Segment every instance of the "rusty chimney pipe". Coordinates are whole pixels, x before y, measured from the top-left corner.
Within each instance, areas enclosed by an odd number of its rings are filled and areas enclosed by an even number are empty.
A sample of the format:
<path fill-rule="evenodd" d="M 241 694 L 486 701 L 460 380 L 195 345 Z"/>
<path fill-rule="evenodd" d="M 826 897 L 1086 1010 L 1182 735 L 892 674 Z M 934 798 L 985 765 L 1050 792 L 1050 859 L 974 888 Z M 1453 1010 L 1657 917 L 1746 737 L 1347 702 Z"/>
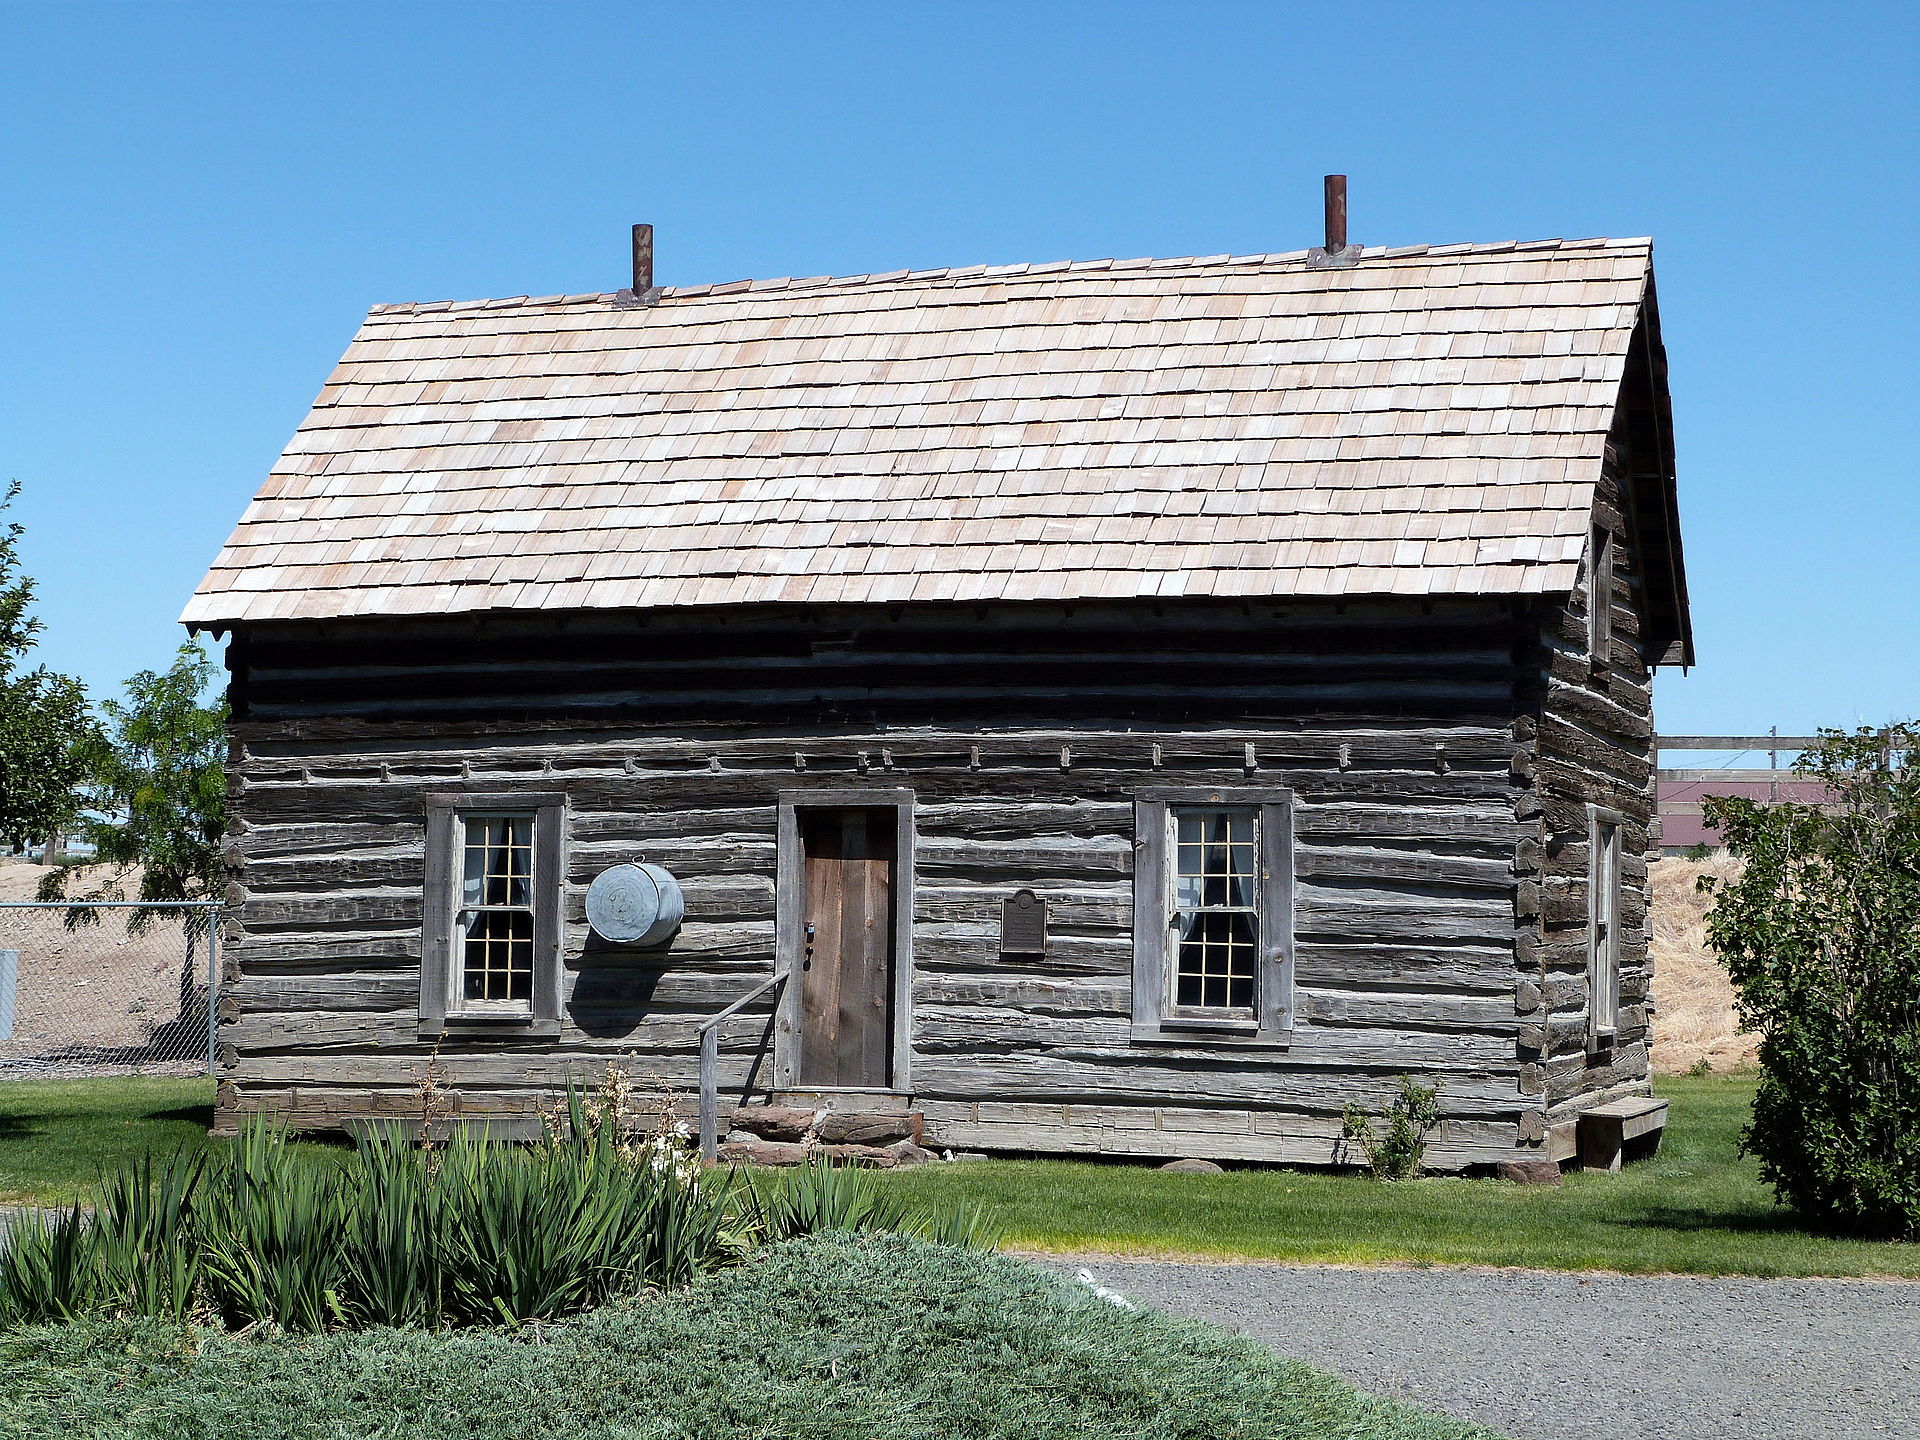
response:
<path fill-rule="evenodd" d="M 1325 250 L 1332 255 L 1344 250 L 1348 243 L 1347 204 L 1347 177 L 1343 175 L 1326 175 L 1324 180 L 1325 226 Z"/>
<path fill-rule="evenodd" d="M 632 228 L 632 293 L 637 300 L 654 287 L 654 249 L 653 228 L 652 224 L 635 224 Z"/>

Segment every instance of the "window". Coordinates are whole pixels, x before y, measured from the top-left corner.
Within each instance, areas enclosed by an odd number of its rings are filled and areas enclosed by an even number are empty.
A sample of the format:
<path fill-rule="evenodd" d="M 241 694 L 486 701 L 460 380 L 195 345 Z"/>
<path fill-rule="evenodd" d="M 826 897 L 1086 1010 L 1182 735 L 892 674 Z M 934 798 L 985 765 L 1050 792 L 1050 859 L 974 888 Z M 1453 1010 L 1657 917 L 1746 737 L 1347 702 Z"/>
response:
<path fill-rule="evenodd" d="M 1178 1039 L 1182 1032 L 1209 1031 L 1251 1038 L 1284 1038 L 1292 1026 L 1292 914 L 1291 794 L 1276 790 L 1181 791 L 1143 791 L 1136 803 L 1134 1034 L 1137 1039 Z"/>
<path fill-rule="evenodd" d="M 428 803 L 420 1010 L 422 1032 L 438 1034 L 461 1029 L 551 1034 L 559 1029 L 562 852 L 565 797 L 558 794 L 430 796 Z"/>
<path fill-rule="evenodd" d="M 460 961 L 459 1008 L 464 1011 L 529 1011 L 531 1004 L 534 947 L 533 850 L 534 814 L 463 817 L 463 860 L 461 889 L 455 927 Z"/>
<path fill-rule="evenodd" d="M 1589 1046 L 1596 1049 L 1611 1045 L 1618 1032 L 1620 1013 L 1620 978 L 1621 828 L 1618 815 L 1594 808 L 1590 820 L 1589 984 Z"/>
<path fill-rule="evenodd" d="M 1176 1011 L 1253 1011 L 1259 924 L 1256 854 L 1257 814 L 1252 810 L 1181 808 L 1170 811 L 1176 860 L 1173 872 L 1172 920 L 1173 1003 Z"/>
<path fill-rule="evenodd" d="M 1609 661 L 1612 647 L 1612 608 L 1614 575 L 1616 566 L 1613 533 L 1604 527 L 1596 526 L 1592 530 L 1588 555 L 1587 596 L 1588 649 L 1592 665 L 1603 666 Z"/>

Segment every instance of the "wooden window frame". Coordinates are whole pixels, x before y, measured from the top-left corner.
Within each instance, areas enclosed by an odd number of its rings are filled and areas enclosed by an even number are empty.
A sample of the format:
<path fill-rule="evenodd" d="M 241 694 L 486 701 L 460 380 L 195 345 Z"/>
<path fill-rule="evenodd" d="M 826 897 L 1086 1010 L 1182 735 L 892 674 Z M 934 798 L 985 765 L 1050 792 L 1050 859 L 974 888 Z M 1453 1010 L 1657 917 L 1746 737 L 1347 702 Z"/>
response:
<path fill-rule="evenodd" d="M 1139 1042 L 1289 1044 L 1295 1021 L 1294 864 L 1293 792 L 1285 789 L 1220 787 L 1139 790 L 1135 798 L 1135 838 L 1132 1038 Z M 1172 921 L 1172 857 L 1169 853 L 1170 813 L 1185 808 L 1252 809 L 1257 814 L 1259 947 L 1256 961 L 1254 1006 L 1250 1016 L 1223 1012 L 1216 1018 L 1177 1011 L 1168 1001 L 1174 959 L 1166 936 Z"/>
<path fill-rule="evenodd" d="M 465 1035 L 547 1038 L 561 1034 L 567 796 L 558 792 L 495 792 L 425 796 L 426 822 L 424 907 L 422 928 L 419 1033 L 424 1036 Z M 534 818 L 532 887 L 534 920 L 533 976 L 527 1011 L 461 1012 L 456 1007 L 454 990 L 462 968 L 456 951 L 464 820 L 500 814 L 530 815 Z"/>
<path fill-rule="evenodd" d="M 1595 805 L 1588 805 L 1587 1010 L 1587 1045 L 1590 1052 L 1611 1049 L 1617 1042 L 1619 1033 L 1622 938 L 1621 910 L 1624 897 L 1623 850 L 1625 819 L 1619 812 Z M 1603 941 L 1601 927 L 1603 893 L 1607 892 L 1606 911 L 1609 920 Z"/>
<path fill-rule="evenodd" d="M 1617 556 L 1614 531 L 1596 522 L 1591 529 L 1588 557 L 1587 593 L 1587 645 L 1590 668 L 1595 672 L 1605 671 L 1610 665 L 1614 639 L 1612 609 Z"/>
<path fill-rule="evenodd" d="M 787 976 L 776 1011 L 772 1067 L 775 1088 L 794 1089 L 799 1071 L 802 1001 L 799 974 L 804 945 L 805 861 L 798 811 L 805 809 L 893 809 L 896 819 L 893 952 L 893 1005 L 891 1085 L 887 1087 L 809 1087 L 809 1093 L 911 1094 L 912 1080 L 912 1033 L 913 917 L 915 898 L 916 796 L 910 787 L 824 789 L 778 792 L 777 801 L 775 972 Z"/>

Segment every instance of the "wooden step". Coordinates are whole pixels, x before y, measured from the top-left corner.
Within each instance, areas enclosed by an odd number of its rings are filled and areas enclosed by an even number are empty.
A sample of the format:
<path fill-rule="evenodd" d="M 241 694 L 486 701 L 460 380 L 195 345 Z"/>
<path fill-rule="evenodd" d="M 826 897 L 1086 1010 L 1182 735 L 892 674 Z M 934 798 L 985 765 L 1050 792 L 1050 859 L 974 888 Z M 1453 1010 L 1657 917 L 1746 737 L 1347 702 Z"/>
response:
<path fill-rule="evenodd" d="M 1657 1153 L 1664 1131 L 1669 1105 L 1666 1100 L 1649 1096 L 1624 1098 L 1585 1110 L 1578 1115 L 1578 1155 L 1583 1168 L 1618 1171 L 1629 1157 L 1637 1160 Z"/>

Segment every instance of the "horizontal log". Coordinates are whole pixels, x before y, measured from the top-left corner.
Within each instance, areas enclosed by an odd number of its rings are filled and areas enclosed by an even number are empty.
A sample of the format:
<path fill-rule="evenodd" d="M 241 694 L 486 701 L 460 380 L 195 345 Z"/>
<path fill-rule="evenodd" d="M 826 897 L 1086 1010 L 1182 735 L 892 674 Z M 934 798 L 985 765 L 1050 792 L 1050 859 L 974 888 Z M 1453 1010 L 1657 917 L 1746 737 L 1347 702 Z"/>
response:
<path fill-rule="evenodd" d="M 513 1088 L 541 1088 L 563 1093 L 567 1083 L 590 1088 L 602 1078 L 609 1063 L 622 1065 L 623 1046 L 616 1041 L 593 1047 L 561 1050 L 530 1042 L 515 1048 L 460 1037 L 446 1040 L 437 1053 L 424 1043 L 409 1051 L 389 1050 L 374 1054 L 247 1053 L 240 1056 L 231 1077 L 243 1085 L 296 1086 L 324 1085 L 398 1087 L 418 1084 L 430 1061 L 436 1065 L 448 1087 L 460 1093 Z M 645 1063 L 622 1066 L 641 1077 L 678 1087 L 692 1086 L 697 1076 L 697 1054 L 646 1056 Z M 728 1052 L 720 1058 L 720 1084 L 728 1090 L 741 1090 L 752 1073 L 764 1077 L 765 1061 L 756 1056 Z"/>
<path fill-rule="evenodd" d="M 1306 990 L 1297 991 L 1296 1013 L 1302 1023 L 1375 1027 L 1470 1031 L 1482 1034 L 1513 1034 L 1516 1026 L 1511 982 L 1505 994 L 1484 995 Z"/>
<path fill-rule="evenodd" d="M 327 859 L 370 852 L 405 850 L 418 844 L 424 852 L 424 827 L 418 818 L 392 823 L 263 823 L 247 814 L 237 844 L 248 863 L 307 857 Z"/>
<path fill-rule="evenodd" d="M 1369 804 L 1357 802 L 1305 804 L 1294 811 L 1295 835 L 1305 843 L 1321 842 L 1334 837 L 1374 840 L 1433 840 L 1482 839 L 1494 845 L 1511 845 L 1515 826 L 1511 804 L 1456 804 L 1438 808 L 1403 804 Z"/>
<path fill-rule="evenodd" d="M 1319 893 L 1309 900 L 1303 891 L 1295 918 L 1296 938 L 1324 943 L 1364 942 L 1415 945 L 1438 941 L 1466 942 L 1494 946 L 1511 943 L 1514 922 L 1511 910 L 1471 906 L 1409 903 L 1401 896 L 1398 905 L 1367 892 L 1338 902 Z"/>
<path fill-rule="evenodd" d="M 1400 850 L 1299 845 L 1294 854 L 1295 875 L 1305 878 L 1346 879 L 1379 879 L 1400 882 L 1423 883 L 1504 892 L 1514 884 L 1511 859 L 1488 859 L 1469 856 L 1425 854 Z"/>
<path fill-rule="evenodd" d="M 219 1042 L 243 1052 L 295 1052 L 317 1056 L 339 1050 L 396 1050 L 418 1043 L 419 1021 L 417 1006 L 399 1011 L 257 1012 L 219 1026 Z M 568 1005 L 563 1012 L 563 1027 L 558 1039 L 528 1040 L 523 1043 L 587 1053 L 603 1049 L 611 1054 L 650 1057 L 662 1055 L 697 1056 L 699 1028 L 707 1016 L 682 1012 L 580 1010 Z M 762 1049 L 770 1033 L 770 1013 L 763 1008 L 745 1012 L 716 1026 L 723 1054 Z M 443 1042 L 443 1055 L 468 1036 Z M 516 1043 L 508 1039 L 487 1043 Z"/>
<path fill-rule="evenodd" d="M 1286 1049 L 1207 1044 L 1201 1037 L 1171 1041 L 1189 1052 L 1210 1054 L 1216 1067 L 1230 1057 L 1242 1070 L 1317 1064 L 1402 1067 L 1413 1069 L 1496 1067 L 1514 1062 L 1513 1022 L 1510 1005 L 1499 1030 L 1480 1032 L 1339 1025 L 1322 1022 L 1296 1028 Z M 1077 1017 L 1065 1018 L 1010 1009 L 929 1005 L 915 1009 L 913 1026 L 915 1057 L 967 1054 L 1053 1053 L 1126 1066 L 1137 1065 L 1146 1047 L 1132 1044 L 1130 1023 L 1126 1018 Z M 1213 1079 L 1203 1072 L 1190 1081 L 1206 1094 Z"/>
<path fill-rule="evenodd" d="M 1189 1104 L 1200 1096 L 1220 1105 L 1281 1107 L 1337 1115 L 1348 1102 L 1379 1110 L 1396 1090 L 1399 1073 L 1425 1073 L 1415 1066 L 1384 1066 L 1372 1072 L 1351 1063 L 1333 1067 L 1222 1065 L 1215 1056 L 1199 1052 L 1153 1055 L 1137 1052 L 1114 1057 L 1124 1063 L 1104 1063 L 1082 1057 L 1033 1053 L 1005 1056 L 986 1054 L 925 1055 L 915 1059 L 915 1090 L 925 1099 L 1000 1101 L 1017 1095 L 1030 1102 L 1165 1104 L 1174 1096 Z M 1516 1074 L 1466 1071 L 1440 1075 L 1442 1100 L 1451 1115 L 1484 1117 L 1511 1114 L 1518 1100 Z"/>
<path fill-rule="evenodd" d="M 912 990 L 915 1007 L 934 1006 L 949 1008 L 978 1007 L 1019 1010 L 1042 1015 L 1065 1016 L 1125 1016 L 1130 1013 L 1132 986 L 1100 978 L 1080 980 L 1032 975 L 982 976 L 936 975 L 917 978 Z"/>
<path fill-rule="evenodd" d="M 1510 996 L 1516 979 L 1516 958 L 1512 947 L 1402 944 L 1334 945 L 1299 941 L 1295 949 L 1296 982 L 1300 987 L 1479 993 Z"/>
<path fill-rule="evenodd" d="M 351 971 L 319 975 L 303 974 L 283 975 L 249 972 L 225 988 L 221 998 L 223 1011 L 237 1016 L 268 1012 L 311 1013 L 392 1010 L 419 1003 L 419 972 L 416 965 L 387 971 Z"/>
<path fill-rule="evenodd" d="M 361 888 L 421 887 L 424 883 L 425 848 L 422 844 L 367 853 L 364 849 L 351 856 L 305 856 L 270 859 L 250 855 L 245 866 L 245 882 L 250 894 L 259 896 L 300 895 L 320 890 L 335 895 Z"/>
<path fill-rule="evenodd" d="M 1019 845 L 958 844 L 936 838 L 922 837 L 915 846 L 916 871 L 934 885 L 963 878 L 999 882 L 1011 877 L 1037 881 L 1080 881 L 1132 876 L 1135 853 L 1130 839 L 1108 838 L 1045 846 Z"/>
<path fill-rule="evenodd" d="M 319 927 L 337 930 L 346 927 L 419 926 L 422 910 L 422 897 L 416 893 L 371 897 L 323 896 L 289 899 L 249 899 L 240 909 L 239 920 L 249 931 L 284 930 Z"/>
<path fill-rule="evenodd" d="M 1133 970 L 1131 938 L 1118 935 L 1103 937 L 1050 936 L 1044 956 L 1019 956 L 1021 967 L 1056 975 L 1127 975 Z M 991 936 L 926 935 L 914 937 L 914 961 L 916 970 L 991 973 L 999 964 L 1001 957 L 997 931 Z"/>
<path fill-rule="evenodd" d="M 1060 837 L 1094 838 L 1130 834 L 1133 824 L 1132 805 L 1117 801 L 1103 802 L 1064 800 L 986 804 L 970 799 L 962 801 L 943 800 L 918 806 L 915 819 L 919 833 L 951 843 L 964 840 L 1003 840 L 1021 843 Z"/>
<path fill-rule="evenodd" d="M 1052 1107 L 1053 1114 L 1034 1115 L 1035 1106 L 1000 1106 L 984 1103 L 965 1107 L 966 1114 L 927 1113 L 924 1141 L 935 1148 L 1147 1157 L 1193 1157 L 1293 1165 L 1358 1164 L 1352 1147 L 1341 1145 L 1341 1122 L 1335 1117 L 1279 1111 L 1218 1111 L 1203 1124 L 1190 1112 L 1088 1104 Z M 1483 1120 L 1447 1119 L 1430 1135 L 1423 1168 L 1440 1173 L 1517 1157 L 1517 1122 L 1506 1119 Z"/>
<path fill-rule="evenodd" d="M 422 944 L 418 927 L 396 934 L 310 933 L 288 938 L 275 935 L 248 935 L 235 942 L 223 942 L 222 953 L 243 966 L 249 974 L 271 971 L 301 972 L 319 970 L 364 968 L 382 963 L 418 966 Z"/>

